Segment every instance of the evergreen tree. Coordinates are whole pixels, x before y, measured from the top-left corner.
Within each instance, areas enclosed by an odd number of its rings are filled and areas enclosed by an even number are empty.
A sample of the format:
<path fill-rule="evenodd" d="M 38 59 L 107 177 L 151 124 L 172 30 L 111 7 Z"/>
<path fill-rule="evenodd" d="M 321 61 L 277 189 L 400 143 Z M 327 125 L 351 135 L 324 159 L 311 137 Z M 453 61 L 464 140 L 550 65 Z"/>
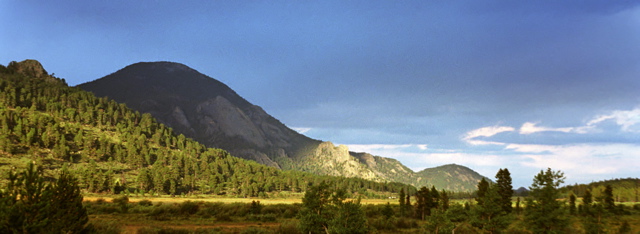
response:
<path fill-rule="evenodd" d="M 436 186 L 432 186 L 430 193 L 429 192 L 431 198 L 429 201 L 428 207 L 429 211 L 428 213 L 430 216 L 432 208 L 433 209 L 439 209 L 440 207 L 440 195 L 438 191 L 435 187 Z"/>
<path fill-rule="evenodd" d="M 9 174 L 7 186 L 0 191 L 0 233 L 77 233 L 85 231 L 88 217 L 85 209 L 82 205 L 82 196 L 76 180 L 64 169 L 57 180 L 47 183 L 41 175 L 42 169 L 30 163 L 24 172 Z"/>
<path fill-rule="evenodd" d="M 507 227 L 510 223 L 510 219 L 507 214 L 503 209 L 501 205 L 502 199 L 499 193 L 499 188 L 497 184 L 494 184 L 489 186 L 484 195 L 481 199 L 477 206 L 474 207 L 473 212 L 473 225 L 484 230 L 486 230 L 492 233 L 499 232 Z"/>
<path fill-rule="evenodd" d="M 404 217 L 406 212 L 404 211 L 406 210 L 405 195 L 404 188 L 402 188 L 399 193 L 398 198 L 399 196 L 399 208 L 400 216 L 403 217 Z"/>
<path fill-rule="evenodd" d="M 447 211 L 450 205 L 449 202 L 449 197 L 447 192 L 443 189 L 441 193 L 440 194 L 440 207 L 443 211 Z"/>
<path fill-rule="evenodd" d="M 299 214 L 300 221 L 299 228 L 305 233 L 368 233 L 368 228 L 365 215 L 361 208 L 359 200 L 344 202 L 347 193 L 341 189 L 334 191 L 330 190 L 330 185 L 323 181 L 316 186 L 312 186 L 308 189 L 303 198 L 303 207 Z"/>
<path fill-rule="evenodd" d="M 583 207 L 582 212 L 586 214 L 590 214 L 591 207 L 593 200 L 592 194 L 590 190 L 587 189 L 584 194 L 583 197 Z"/>
<path fill-rule="evenodd" d="M 610 212 L 615 213 L 615 206 L 613 194 L 613 189 L 611 185 L 606 185 L 604 190 L 603 193 L 603 200 L 602 198 L 603 204 L 605 209 Z"/>
<path fill-rule="evenodd" d="M 509 170 L 505 168 L 506 169 L 500 169 L 496 175 L 496 181 L 498 193 L 500 197 L 500 205 L 505 213 L 511 213 L 512 209 L 512 204 L 511 200 L 513 193 L 512 181 Z"/>
<path fill-rule="evenodd" d="M 416 199 L 415 212 L 417 218 L 423 220 L 424 220 L 426 216 L 428 216 L 430 200 L 431 200 L 430 191 L 424 186 L 417 191 L 415 195 Z"/>
<path fill-rule="evenodd" d="M 46 228 L 52 232 L 67 233 L 77 233 L 83 231 L 88 221 L 88 216 L 86 210 L 83 206 L 82 202 L 83 198 L 77 181 L 68 171 L 63 170 L 59 177 L 49 188 L 51 191 L 52 196 L 50 199 L 50 211 L 51 211 L 49 219 L 52 223 Z"/>
<path fill-rule="evenodd" d="M 556 200 L 559 196 L 559 187 L 564 181 L 564 174 L 560 171 L 554 171 L 549 168 L 545 171 L 541 171 L 534 177 L 533 182 L 530 188 L 530 197 L 532 198 L 527 199 L 527 205 L 525 211 L 525 222 L 534 233 L 550 233 L 559 232 L 565 226 L 566 222 L 560 202 Z"/>
<path fill-rule="evenodd" d="M 328 208 L 331 198 L 331 193 L 329 190 L 329 185 L 323 182 L 317 186 L 313 186 L 308 189 L 303 198 L 303 208 L 300 212 L 299 216 L 300 222 L 299 221 L 300 229 L 305 233 L 328 233 L 328 224 L 330 219 L 329 208 Z"/>
<path fill-rule="evenodd" d="M 571 215 L 575 215 L 576 213 L 576 196 L 573 194 L 572 193 L 569 197 L 569 211 Z"/>
<path fill-rule="evenodd" d="M 483 199 L 489 188 L 489 183 L 484 179 L 486 178 L 482 178 L 479 182 L 477 186 L 478 190 L 477 191 L 476 200 L 478 204 L 478 205 L 482 205 Z"/>
<path fill-rule="evenodd" d="M 358 201 L 339 202 L 336 204 L 337 208 L 337 214 L 331 219 L 328 233 L 347 234 L 353 234 L 368 233 L 369 231 L 365 214 L 361 209 L 360 200 L 356 200 Z"/>

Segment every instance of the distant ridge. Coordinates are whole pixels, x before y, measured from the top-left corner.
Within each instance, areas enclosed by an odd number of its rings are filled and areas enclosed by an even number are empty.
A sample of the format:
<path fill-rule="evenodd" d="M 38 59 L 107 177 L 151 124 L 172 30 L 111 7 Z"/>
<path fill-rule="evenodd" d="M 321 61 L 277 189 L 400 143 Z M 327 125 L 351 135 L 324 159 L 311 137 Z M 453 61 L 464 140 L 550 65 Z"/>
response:
<path fill-rule="evenodd" d="M 416 186 L 431 186 L 452 191 L 473 191 L 482 176 L 470 169 L 459 165 L 450 165 L 414 172 L 396 160 L 363 153 L 350 152 L 346 146 L 336 146 L 329 142 L 324 142 L 307 137 L 289 128 L 265 112 L 261 107 L 251 104 L 226 85 L 218 81 L 182 64 L 171 62 L 142 62 L 130 65 L 114 73 L 94 81 L 78 85 L 82 89 L 92 92 L 98 96 L 107 96 L 143 113 L 150 113 L 161 122 L 171 127 L 176 131 L 209 147 L 217 147 L 229 151 L 232 155 L 256 161 L 263 164 L 278 168 L 304 171 L 316 174 L 363 178 L 378 181 L 390 181 L 406 183 Z"/>

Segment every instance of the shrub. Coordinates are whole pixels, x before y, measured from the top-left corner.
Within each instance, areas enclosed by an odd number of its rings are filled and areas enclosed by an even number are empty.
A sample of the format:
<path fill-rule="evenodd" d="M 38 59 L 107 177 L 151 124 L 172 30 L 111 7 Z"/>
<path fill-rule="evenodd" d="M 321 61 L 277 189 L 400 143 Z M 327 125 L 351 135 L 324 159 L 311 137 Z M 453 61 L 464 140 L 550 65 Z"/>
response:
<path fill-rule="evenodd" d="M 273 214 L 262 214 L 254 215 L 256 214 L 252 214 L 248 215 L 246 220 L 251 221 L 270 222 L 274 222 L 277 220 L 275 215 Z"/>
<path fill-rule="evenodd" d="M 275 232 L 275 233 L 282 234 L 299 234 L 303 233 L 298 229 L 298 222 L 295 220 L 289 220 L 289 221 L 282 222 L 276 231 Z"/>
<path fill-rule="evenodd" d="M 91 221 L 87 228 L 88 233 L 92 233 L 111 234 L 118 234 L 123 232 L 122 228 L 118 223 L 111 221 L 99 221 L 101 222 Z"/>
<path fill-rule="evenodd" d="M 199 205 L 197 203 L 190 201 L 186 201 L 180 204 L 179 205 L 179 213 L 183 215 L 192 215 L 197 213 L 199 209 Z"/>
<path fill-rule="evenodd" d="M 374 228 L 378 230 L 387 230 L 391 231 L 396 230 L 396 221 L 395 223 L 393 219 L 388 219 L 381 217 L 379 218 L 369 219 L 368 222 L 369 225 Z"/>
<path fill-rule="evenodd" d="M 127 213 L 129 207 L 128 206 L 129 198 L 126 196 L 122 196 L 115 198 L 111 201 L 119 207 L 122 213 Z"/>
<path fill-rule="evenodd" d="M 138 205 L 143 206 L 152 206 L 153 204 L 150 200 L 146 199 L 142 200 L 141 199 L 138 203 Z"/>
<path fill-rule="evenodd" d="M 223 222 L 229 222 L 233 221 L 232 219 L 229 215 L 223 214 L 219 214 L 221 215 L 216 215 L 215 217 L 216 221 Z"/>
<path fill-rule="evenodd" d="M 398 228 L 403 229 L 407 229 L 419 227 L 415 219 L 400 218 L 395 221 L 395 226 Z"/>

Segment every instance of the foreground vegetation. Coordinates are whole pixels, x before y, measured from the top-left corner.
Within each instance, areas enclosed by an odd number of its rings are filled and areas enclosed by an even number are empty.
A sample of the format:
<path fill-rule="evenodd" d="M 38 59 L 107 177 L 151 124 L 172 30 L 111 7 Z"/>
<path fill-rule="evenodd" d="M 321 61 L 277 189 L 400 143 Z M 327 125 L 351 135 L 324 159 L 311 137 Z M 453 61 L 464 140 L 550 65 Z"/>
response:
<path fill-rule="evenodd" d="M 567 199 L 562 199 L 559 187 L 564 177 L 561 172 L 548 169 L 535 176 L 529 197 L 525 197 L 522 206 L 517 196 L 515 206 L 511 206 L 513 198 L 503 199 L 508 192 L 501 189 L 510 185 L 508 169 L 501 169 L 494 184 L 481 180 L 475 199 L 461 200 L 449 200 L 447 192 L 423 187 L 414 194 L 399 193 L 397 202 L 382 204 L 363 204 L 360 199 L 347 199 L 345 190 L 324 182 L 312 186 L 305 192 L 301 203 L 293 199 L 282 203 L 259 201 L 226 203 L 203 200 L 174 202 L 176 200 L 160 201 L 153 197 L 131 199 L 126 196 L 117 196 L 108 200 L 100 198 L 82 202 L 82 196 L 76 180 L 63 169 L 61 176 L 48 182 L 41 174 L 42 169 L 30 163 L 26 170 L 10 173 L 7 186 L 0 188 L 0 232 L 5 233 L 245 233 L 476 233 L 635 233 L 640 231 L 640 203 L 630 206 L 613 202 L 613 188 L 609 187 L 602 191 L 603 197 L 592 197 L 588 191 L 579 201 L 572 193 Z"/>

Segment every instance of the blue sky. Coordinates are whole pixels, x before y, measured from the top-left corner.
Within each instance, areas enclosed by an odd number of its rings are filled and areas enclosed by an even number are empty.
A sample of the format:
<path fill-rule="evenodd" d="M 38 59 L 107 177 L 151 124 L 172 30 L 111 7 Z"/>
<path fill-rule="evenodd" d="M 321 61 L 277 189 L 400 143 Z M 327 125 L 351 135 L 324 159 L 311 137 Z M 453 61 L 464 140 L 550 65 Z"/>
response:
<path fill-rule="evenodd" d="M 567 183 L 582 183 L 613 178 L 640 177 L 640 49 L 640 6 L 632 1 L 281 1 L 8 1 L 0 1 L 0 63 L 6 64 L 13 60 L 38 59 L 50 72 L 74 85 L 100 78 L 133 63 L 144 61 L 171 61 L 185 64 L 222 82 L 287 125 L 313 138 L 348 145 L 350 149 L 398 159 L 414 171 L 450 163 L 465 165 L 493 179 L 499 168 L 510 168 L 515 186 L 528 186 L 536 173 L 548 167 L 566 172 Z"/>

